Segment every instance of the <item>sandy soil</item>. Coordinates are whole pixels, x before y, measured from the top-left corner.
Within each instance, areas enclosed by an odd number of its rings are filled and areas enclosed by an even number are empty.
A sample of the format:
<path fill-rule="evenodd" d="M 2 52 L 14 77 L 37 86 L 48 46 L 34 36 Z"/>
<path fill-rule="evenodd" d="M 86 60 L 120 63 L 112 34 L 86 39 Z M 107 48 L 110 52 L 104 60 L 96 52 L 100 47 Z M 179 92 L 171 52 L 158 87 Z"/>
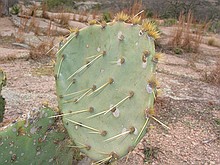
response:
<path fill-rule="evenodd" d="M 199 54 L 186 54 L 180 55 L 164 54 L 164 60 L 158 65 L 157 76 L 162 90 L 162 94 L 156 102 L 157 118 L 168 126 L 169 130 L 165 129 L 155 121 L 151 120 L 148 130 L 145 137 L 135 149 L 135 150 L 117 163 L 120 164 L 137 165 L 135 164 L 173 165 L 198 164 L 209 165 L 220 164 L 220 127 L 218 122 L 220 118 L 220 89 L 219 87 L 203 81 L 203 72 L 210 71 L 215 67 L 216 62 L 220 59 L 220 49 L 216 47 L 211 47 L 203 44 Z M 40 107 L 43 102 L 48 102 L 50 106 L 55 107 L 57 106 L 55 91 L 55 86 L 54 79 L 52 75 L 52 62 L 38 62 L 24 58 L 18 58 L 17 55 L 24 52 L 29 53 L 29 50 L 12 46 L 12 43 L 15 42 L 13 36 L 9 40 L 5 40 L 5 36 L 10 36 L 14 33 L 16 29 L 8 18 L 0 18 L 0 38 L 1 42 L 0 49 L 0 59 L 10 54 L 10 56 L 16 55 L 14 59 L 0 60 L 0 67 L 7 73 L 7 86 L 3 89 L 2 93 L 6 100 L 6 109 L 4 121 L 1 126 L 24 117 L 27 112 L 36 108 Z M 161 29 L 167 34 L 169 34 L 169 27 Z"/>

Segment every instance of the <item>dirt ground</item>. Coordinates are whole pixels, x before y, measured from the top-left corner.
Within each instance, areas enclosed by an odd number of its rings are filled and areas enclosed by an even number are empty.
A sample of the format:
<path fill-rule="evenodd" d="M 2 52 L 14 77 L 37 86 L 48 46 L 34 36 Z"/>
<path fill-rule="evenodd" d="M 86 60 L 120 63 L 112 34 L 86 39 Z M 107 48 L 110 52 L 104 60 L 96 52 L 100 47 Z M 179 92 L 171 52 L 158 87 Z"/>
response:
<path fill-rule="evenodd" d="M 210 72 L 215 66 L 216 62 L 220 60 L 220 48 L 202 44 L 198 54 L 190 54 L 174 55 L 168 52 L 164 54 L 164 58 L 158 66 L 157 71 L 157 76 L 162 90 L 162 94 L 156 102 L 156 113 L 157 118 L 169 127 L 169 130 L 165 129 L 155 121 L 151 120 L 148 130 L 144 138 L 135 149 L 135 150 L 117 163 L 134 165 L 138 164 L 169 165 L 189 165 L 193 164 L 200 165 L 220 165 L 220 87 L 204 81 L 204 72 Z M 5 98 L 7 103 L 4 121 L 0 126 L 4 126 L 11 122 L 24 118 L 27 112 L 40 107 L 44 102 L 48 102 L 50 106 L 55 107 L 57 106 L 55 91 L 55 83 L 52 75 L 53 71 L 52 61 L 42 61 L 38 62 L 28 58 L 30 50 L 20 47 L 14 45 L 15 40 L 16 28 L 8 18 L 0 18 L 0 67 L 7 73 L 7 86 L 3 88 L 2 94 Z M 169 26 L 161 28 L 164 33 L 164 38 L 169 37 Z M 220 36 L 216 36 L 220 41 Z"/>

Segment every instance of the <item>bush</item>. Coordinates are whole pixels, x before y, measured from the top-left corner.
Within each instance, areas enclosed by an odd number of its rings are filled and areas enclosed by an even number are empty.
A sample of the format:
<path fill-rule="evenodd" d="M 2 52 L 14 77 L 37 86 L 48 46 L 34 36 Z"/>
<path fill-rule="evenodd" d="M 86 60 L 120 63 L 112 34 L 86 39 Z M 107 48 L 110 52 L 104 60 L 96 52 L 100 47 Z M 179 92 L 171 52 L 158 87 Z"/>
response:
<path fill-rule="evenodd" d="M 215 42 L 215 39 L 214 38 L 210 38 L 208 41 L 208 45 L 210 46 L 214 46 Z"/>
<path fill-rule="evenodd" d="M 216 33 L 220 33 L 220 21 L 218 20 L 213 21 L 211 22 L 209 27 L 209 31 Z"/>
<path fill-rule="evenodd" d="M 177 27 L 173 33 L 174 34 L 168 44 L 175 49 L 176 48 L 180 48 L 184 51 L 188 52 L 192 52 L 197 53 L 200 45 L 202 41 L 203 35 L 207 28 L 208 24 L 207 23 L 200 25 L 196 25 L 196 27 L 193 23 L 194 18 L 192 13 L 190 12 L 186 15 L 188 16 L 184 16 L 183 14 L 180 15 Z M 196 28 L 194 29 L 193 30 L 193 25 Z"/>
<path fill-rule="evenodd" d="M 104 12 L 103 15 L 102 19 L 106 22 L 110 22 L 112 19 L 112 17 L 110 13 L 108 12 Z"/>
<path fill-rule="evenodd" d="M 72 2 L 73 4 L 72 0 L 44 0 L 43 2 L 46 4 L 49 10 L 59 7 L 65 6 L 69 6 L 68 7 L 73 5 Z"/>
<path fill-rule="evenodd" d="M 168 18 L 170 19 L 165 19 L 163 25 L 166 26 L 171 26 L 177 24 L 177 20 L 176 19 Z"/>
<path fill-rule="evenodd" d="M 203 79 L 205 82 L 213 84 L 217 86 L 220 86 L 220 61 L 218 61 L 215 68 L 208 74 L 206 72 L 203 76 Z"/>
<path fill-rule="evenodd" d="M 14 7 L 11 8 L 11 14 L 16 15 L 20 12 L 20 6 L 16 4 L 12 6 Z"/>
<path fill-rule="evenodd" d="M 174 53 L 179 55 L 182 54 L 183 54 L 183 49 L 176 47 L 174 48 L 173 49 Z"/>

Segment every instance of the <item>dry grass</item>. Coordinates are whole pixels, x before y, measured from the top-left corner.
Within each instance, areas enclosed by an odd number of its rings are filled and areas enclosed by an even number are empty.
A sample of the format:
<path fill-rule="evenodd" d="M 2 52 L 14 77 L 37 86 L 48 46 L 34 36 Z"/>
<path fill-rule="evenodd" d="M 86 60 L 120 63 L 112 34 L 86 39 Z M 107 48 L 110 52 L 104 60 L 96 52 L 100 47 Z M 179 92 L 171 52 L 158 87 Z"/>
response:
<path fill-rule="evenodd" d="M 26 30 L 29 19 L 28 18 L 24 18 L 22 17 L 21 16 L 20 21 L 21 26 L 19 26 L 18 31 L 19 32 L 25 32 Z"/>
<path fill-rule="evenodd" d="M 3 5 L 4 4 L 0 3 L 0 11 L 4 11 L 3 10 Z M 0 17 L 4 16 L 3 15 L 2 12 L 0 12 Z"/>
<path fill-rule="evenodd" d="M 143 10 L 143 7 L 142 0 L 135 0 L 130 8 L 124 9 L 124 11 L 123 12 L 131 16 L 135 16 L 137 14 L 142 10 Z M 142 13 L 141 15 L 143 19 L 144 15 L 144 14 Z"/>
<path fill-rule="evenodd" d="M 32 48 L 30 52 L 30 58 L 34 60 L 39 60 L 47 57 L 51 57 L 53 54 L 53 52 L 52 51 L 48 53 L 49 50 L 53 47 L 54 43 L 53 41 L 55 40 L 53 38 L 52 41 L 43 42 L 41 43 L 37 46 L 33 45 L 31 46 Z"/>
<path fill-rule="evenodd" d="M 58 19 L 61 21 L 59 22 L 62 26 L 67 27 L 69 26 L 70 15 L 69 14 L 61 13 L 58 17 Z"/>
<path fill-rule="evenodd" d="M 34 15 L 31 19 L 31 20 L 28 27 L 28 31 L 32 31 L 36 34 L 34 35 L 39 35 L 40 33 L 39 23 L 40 22 L 36 21 L 36 19 Z"/>
<path fill-rule="evenodd" d="M 96 20 L 95 19 L 97 18 L 98 12 L 99 11 L 96 10 L 92 11 L 92 19 Z"/>
<path fill-rule="evenodd" d="M 48 25 L 48 29 L 46 33 L 47 36 L 51 36 L 52 34 L 52 22 L 51 19 Z"/>
<path fill-rule="evenodd" d="M 43 1 L 42 4 L 42 12 L 43 10 L 42 17 L 44 18 L 48 18 L 48 16 L 46 12 L 48 11 L 48 7 L 45 1 Z"/>
<path fill-rule="evenodd" d="M 24 43 L 25 41 L 24 35 L 24 31 L 23 30 L 19 28 L 16 34 L 15 38 L 15 42 L 20 43 Z"/>
<path fill-rule="evenodd" d="M 36 15 L 36 11 L 38 10 L 38 6 L 34 4 L 35 5 L 32 5 L 30 9 L 31 13 L 31 16 L 35 17 Z"/>
<path fill-rule="evenodd" d="M 208 41 L 208 45 L 210 46 L 214 46 L 215 41 L 216 42 L 214 38 L 210 38 Z"/>
<path fill-rule="evenodd" d="M 212 37 L 213 38 L 209 38 L 207 42 L 207 43 L 209 46 L 218 47 L 220 48 L 220 40 L 217 39 Z"/>
<path fill-rule="evenodd" d="M 16 55 L 6 55 L 8 56 L 0 57 L 0 61 L 3 62 L 5 62 L 8 61 L 6 62 L 11 61 L 15 61 L 17 59 Z"/>
<path fill-rule="evenodd" d="M 173 48 L 180 48 L 187 52 L 192 52 L 197 53 L 199 49 L 199 47 L 202 42 L 204 32 L 206 31 L 208 27 L 208 23 L 204 23 L 203 25 L 196 26 L 198 27 L 193 28 L 194 24 L 193 25 L 194 20 L 193 15 L 190 11 L 187 15 L 187 16 L 182 15 L 184 14 L 180 14 L 178 24 L 177 22 L 177 26 L 174 32 L 174 36 L 171 39 L 168 44 Z"/>
<path fill-rule="evenodd" d="M 84 16 L 82 15 L 80 15 L 78 19 L 79 22 L 85 22 Z"/>
<path fill-rule="evenodd" d="M 220 86 L 220 60 L 219 60 L 216 65 L 216 66 L 208 75 L 207 71 L 203 76 L 203 80 L 208 83 L 214 84 L 215 85 Z"/>

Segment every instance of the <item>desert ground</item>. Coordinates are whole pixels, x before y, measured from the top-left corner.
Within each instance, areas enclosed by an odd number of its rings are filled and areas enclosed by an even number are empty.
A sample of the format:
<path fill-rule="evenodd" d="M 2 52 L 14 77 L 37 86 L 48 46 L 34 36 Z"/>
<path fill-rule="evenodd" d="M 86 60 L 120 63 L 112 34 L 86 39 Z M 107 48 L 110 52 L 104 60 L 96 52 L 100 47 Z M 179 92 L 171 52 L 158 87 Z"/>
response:
<path fill-rule="evenodd" d="M 213 37 L 216 43 L 220 43 L 220 35 L 209 32 L 205 33 L 197 53 L 192 53 L 184 52 L 181 54 L 176 54 L 167 48 L 167 44 L 172 35 L 175 26 L 159 26 L 163 36 L 159 41 L 160 45 L 157 49 L 164 54 L 162 59 L 159 63 L 157 69 L 157 76 L 160 86 L 161 94 L 156 101 L 156 117 L 171 129 L 166 129 L 155 121 L 151 120 L 145 136 L 135 149 L 135 150 L 116 163 L 121 164 L 128 164 L 132 165 L 137 164 L 168 165 L 188 165 L 193 164 L 200 165 L 215 165 L 220 164 L 220 85 L 212 82 L 213 77 L 208 77 L 215 69 L 220 58 L 220 46 L 207 45 L 207 41 Z M 14 17 L 2 17 L 0 21 L 0 68 L 5 71 L 7 78 L 7 84 L 3 89 L 2 94 L 6 101 L 6 109 L 3 123 L 0 126 L 3 127 L 12 122 L 25 118 L 26 112 L 39 108 L 47 101 L 51 107 L 57 107 L 57 103 L 55 91 L 55 81 L 53 75 L 53 63 L 54 57 L 57 47 L 48 55 L 44 57 L 49 48 L 38 47 L 43 41 L 47 41 L 47 45 L 58 45 L 61 37 L 69 32 L 67 28 L 63 28 L 54 23 L 54 26 L 60 27 L 60 29 L 56 28 L 58 35 L 52 36 L 36 35 L 36 31 L 21 32 L 21 28 L 15 24 Z M 42 29 L 49 25 L 48 21 L 42 18 L 36 18 L 42 26 L 39 28 Z M 89 164 L 89 160 L 86 158 L 80 162 L 74 162 L 80 164 Z M 47 49 L 40 52 L 36 52 L 36 48 Z M 88 26 L 84 23 L 79 23 L 78 26 Z"/>

